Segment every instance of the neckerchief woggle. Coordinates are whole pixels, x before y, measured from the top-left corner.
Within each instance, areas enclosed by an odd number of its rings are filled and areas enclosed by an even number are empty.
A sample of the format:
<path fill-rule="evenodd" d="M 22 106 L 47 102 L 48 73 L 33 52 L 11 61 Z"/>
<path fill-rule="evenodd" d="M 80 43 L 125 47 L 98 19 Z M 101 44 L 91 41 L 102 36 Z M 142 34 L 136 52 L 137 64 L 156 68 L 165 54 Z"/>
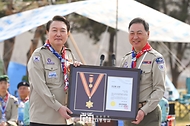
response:
<path fill-rule="evenodd" d="M 67 74 L 66 61 L 67 61 L 65 57 L 66 54 L 65 47 L 63 47 L 62 54 L 63 55 L 61 55 L 52 48 L 49 42 L 49 41 L 48 39 L 44 45 L 46 47 L 61 61 L 62 70 L 64 75 L 64 81 L 65 85 L 64 90 L 67 90 L 69 85 L 68 77 Z"/>
<path fill-rule="evenodd" d="M 6 109 L 9 97 L 9 93 L 7 93 L 4 98 L 0 97 L 1 107 L 0 107 L 2 115 L 2 116 L 1 120 L 6 122 L 6 115 L 5 111 L 6 113 Z"/>
<path fill-rule="evenodd" d="M 136 68 L 136 62 L 139 57 L 140 57 L 146 52 L 150 51 L 152 48 L 148 42 L 146 44 L 138 54 L 135 53 L 135 50 L 133 46 L 132 51 L 132 59 L 131 68 Z"/>

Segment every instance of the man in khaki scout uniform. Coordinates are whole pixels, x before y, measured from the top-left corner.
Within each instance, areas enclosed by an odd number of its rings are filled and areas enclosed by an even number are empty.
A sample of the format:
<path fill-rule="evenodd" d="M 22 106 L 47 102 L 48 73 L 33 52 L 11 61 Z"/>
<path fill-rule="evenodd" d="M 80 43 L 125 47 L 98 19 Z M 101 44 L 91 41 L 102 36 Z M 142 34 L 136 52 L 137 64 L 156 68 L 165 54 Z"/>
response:
<path fill-rule="evenodd" d="M 1 109 L 0 114 L 0 126 L 6 126 L 10 125 L 11 126 L 15 126 L 17 125 L 18 111 L 18 100 L 7 91 L 9 86 L 9 79 L 7 75 L 1 75 L 0 78 L 0 111 Z"/>
<path fill-rule="evenodd" d="M 140 87 L 139 98 L 139 109 L 136 116 L 136 120 L 129 120 L 125 121 L 125 126 L 160 126 L 161 118 L 161 110 L 158 104 L 161 99 L 162 99 L 165 89 L 165 79 L 166 69 L 165 62 L 163 56 L 151 47 L 148 42 L 149 34 L 149 27 L 148 23 L 144 20 L 140 18 L 134 18 L 130 23 L 128 28 L 129 30 L 129 40 L 132 46 L 132 52 L 127 53 L 123 58 L 121 63 L 121 67 L 130 68 L 136 68 L 141 69 L 141 74 Z"/>
<path fill-rule="evenodd" d="M 69 70 L 68 67 L 72 62 L 76 66 L 80 65 L 80 63 L 75 61 L 75 59 L 70 49 L 64 47 L 64 43 L 65 44 L 69 35 L 70 26 L 68 21 L 64 17 L 60 16 L 55 16 L 52 20 L 48 22 L 46 26 L 47 34 L 47 40 L 45 45 L 35 50 L 30 59 L 28 63 L 28 69 L 30 86 L 31 90 L 30 95 L 30 126 L 47 125 L 66 125 L 66 119 L 69 119 L 72 113 L 67 107 L 68 83 L 68 74 Z"/>

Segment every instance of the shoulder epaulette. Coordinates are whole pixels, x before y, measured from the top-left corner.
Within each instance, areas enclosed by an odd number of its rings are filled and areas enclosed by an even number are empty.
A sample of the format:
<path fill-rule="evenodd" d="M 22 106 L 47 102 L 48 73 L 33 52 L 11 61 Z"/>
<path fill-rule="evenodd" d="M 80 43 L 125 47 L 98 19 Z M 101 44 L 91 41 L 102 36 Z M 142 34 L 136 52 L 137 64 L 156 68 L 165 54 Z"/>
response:
<path fill-rule="evenodd" d="M 72 52 L 71 49 L 67 48 L 64 49 L 71 52 Z"/>
<path fill-rule="evenodd" d="M 39 49 L 48 49 L 44 46 L 43 46 Z"/>
<path fill-rule="evenodd" d="M 18 100 L 15 96 L 11 95 L 9 95 L 9 98 L 11 98 L 15 101 L 19 101 Z"/>
<path fill-rule="evenodd" d="M 129 52 L 126 54 L 124 55 L 126 56 L 131 54 L 132 52 L 133 51 Z"/>
<path fill-rule="evenodd" d="M 34 50 L 34 54 L 35 52 L 39 52 L 43 49 L 47 49 L 43 46 L 40 47 Z"/>
<path fill-rule="evenodd" d="M 153 49 L 149 51 L 147 51 L 157 57 L 163 56 L 160 54 L 160 53 Z"/>

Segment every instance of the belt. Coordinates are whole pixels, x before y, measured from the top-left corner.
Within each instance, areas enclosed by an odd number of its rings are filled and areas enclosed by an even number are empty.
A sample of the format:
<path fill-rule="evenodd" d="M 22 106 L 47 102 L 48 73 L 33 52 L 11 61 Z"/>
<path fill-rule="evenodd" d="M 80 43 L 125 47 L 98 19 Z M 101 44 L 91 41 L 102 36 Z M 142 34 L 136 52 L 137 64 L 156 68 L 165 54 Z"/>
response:
<path fill-rule="evenodd" d="M 138 108 L 141 109 L 146 103 L 146 101 L 142 101 L 144 102 L 139 102 Z"/>

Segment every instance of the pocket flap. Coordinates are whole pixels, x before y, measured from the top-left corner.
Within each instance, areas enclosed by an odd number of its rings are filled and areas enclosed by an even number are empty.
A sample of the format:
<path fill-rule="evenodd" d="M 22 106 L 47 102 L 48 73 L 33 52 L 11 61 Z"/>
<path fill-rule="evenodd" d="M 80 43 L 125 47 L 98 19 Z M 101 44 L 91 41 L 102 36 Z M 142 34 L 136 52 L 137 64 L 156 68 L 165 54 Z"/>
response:
<path fill-rule="evenodd" d="M 151 69 L 144 69 L 143 72 L 144 73 L 146 74 L 151 72 Z"/>
<path fill-rule="evenodd" d="M 54 66 L 56 65 L 52 66 L 47 65 L 46 64 L 45 69 L 50 71 L 54 71 L 58 69 L 58 66 Z"/>

